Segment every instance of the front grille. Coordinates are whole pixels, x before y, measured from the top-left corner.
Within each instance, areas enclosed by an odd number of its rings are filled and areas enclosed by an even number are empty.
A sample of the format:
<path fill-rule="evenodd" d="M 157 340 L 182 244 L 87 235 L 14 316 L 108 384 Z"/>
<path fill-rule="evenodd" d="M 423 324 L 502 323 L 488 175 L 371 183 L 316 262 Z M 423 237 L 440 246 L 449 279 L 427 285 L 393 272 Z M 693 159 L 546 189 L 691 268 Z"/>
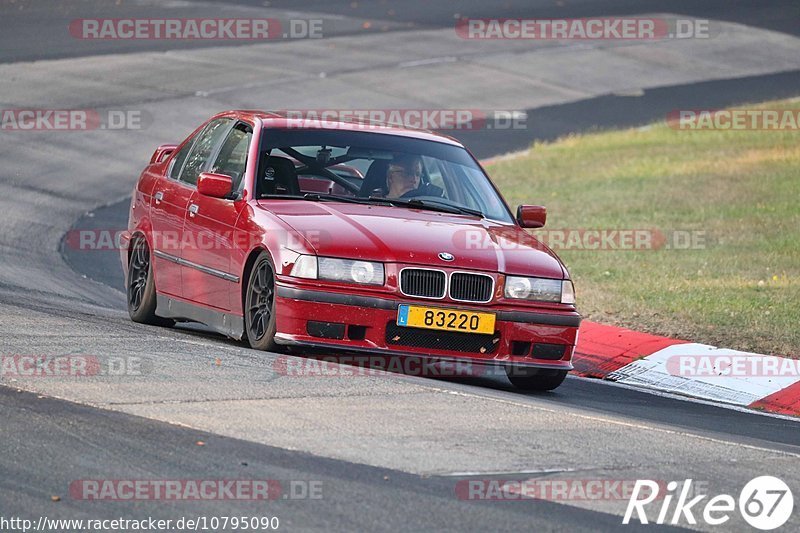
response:
<path fill-rule="evenodd" d="M 394 321 L 387 323 L 385 338 L 387 345 L 397 345 L 471 353 L 491 354 L 496 350 L 501 336 L 498 331 L 491 335 L 430 330 L 398 326 Z"/>
<path fill-rule="evenodd" d="M 400 280 L 400 289 L 403 294 L 410 296 L 433 298 L 444 298 L 446 290 L 446 277 L 445 273 L 441 271 L 420 269 L 405 269 L 401 271 Z"/>
<path fill-rule="evenodd" d="M 450 288 L 450 297 L 454 300 L 474 302 L 486 302 L 491 301 L 494 282 L 492 277 L 485 275 L 456 272 L 451 275 Z"/>

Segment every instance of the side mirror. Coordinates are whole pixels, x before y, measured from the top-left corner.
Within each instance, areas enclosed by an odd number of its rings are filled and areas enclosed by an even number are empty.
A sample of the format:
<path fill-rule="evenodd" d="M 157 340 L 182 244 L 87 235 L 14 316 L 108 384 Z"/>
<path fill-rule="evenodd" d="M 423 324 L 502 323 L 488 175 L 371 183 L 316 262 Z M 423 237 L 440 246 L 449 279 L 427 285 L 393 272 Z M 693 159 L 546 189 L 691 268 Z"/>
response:
<path fill-rule="evenodd" d="M 534 205 L 520 205 L 517 210 L 517 222 L 524 228 L 540 228 L 544 226 L 546 221 L 546 207 Z"/>
<path fill-rule="evenodd" d="M 159 146 L 155 151 L 151 157 L 150 164 L 161 163 L 171 154 L 177 149 L 177 145 L 171 144 L 165 144 Z"/>
<path fill-rule="evenodd" d="M 231 176 L 220 174 L 203 172 L 199 176 L 197 182 L 197 188 L 199 193 L 206 196 L 217 198 L 226 198 L 231 194 L 233 187 L 233 180 Z"/>

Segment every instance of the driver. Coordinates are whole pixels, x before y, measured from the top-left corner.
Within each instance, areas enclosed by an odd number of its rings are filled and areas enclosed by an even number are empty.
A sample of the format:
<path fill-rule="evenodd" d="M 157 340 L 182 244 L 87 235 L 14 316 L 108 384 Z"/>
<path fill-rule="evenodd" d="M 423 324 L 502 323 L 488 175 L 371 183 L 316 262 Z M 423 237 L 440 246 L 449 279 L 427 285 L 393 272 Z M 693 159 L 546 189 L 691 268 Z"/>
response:
<path fill-rule="evenodd" d="M 386 179 L 387 191 L 386 198 L 405 198 L 417 196 L 434 196 L 441 197 L 443 193 L 442 189 L 430 184 L 421 184 L 421 180 L 423 165 L 420 157 L 412 155 L 397 155 L 388 166 Z"/>

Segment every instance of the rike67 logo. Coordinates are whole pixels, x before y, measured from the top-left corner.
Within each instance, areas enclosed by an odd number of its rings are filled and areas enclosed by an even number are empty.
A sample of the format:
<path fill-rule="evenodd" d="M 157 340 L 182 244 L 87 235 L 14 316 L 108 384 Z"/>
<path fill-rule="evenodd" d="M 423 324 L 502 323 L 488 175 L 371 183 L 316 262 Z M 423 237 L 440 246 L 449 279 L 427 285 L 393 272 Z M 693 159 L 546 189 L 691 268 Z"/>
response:
<path fill-rule="evenodd" d="M 719 526 L 728 522 L 737 509 L 737 501 L 732 495 L 722 494 L 712 497 L 706 501 L 707 494 L 692 494 L 692 479 L 686 479 L 682 485 L 675 481 L 669 482 L 666 486 L 666 494 L 659 492 L 663 485 L 651 480 L 637 480 L 627 506 L 622 523 L 629 524 L 633 518 L 643 524 L 649 523 L 678 525 L 683 520 L 690 525 L 696 525 L 699 518 L 708 525 Z M 791 516 L 793 509 L 793 496 L 789 486 L 780 479 L 770 476 L 761 476 L 753 479 L 744 486 L 738 497 L 738 512 L 749 525 L 760 530 L 773 530 L 785 524 Z M 652 512 L 657 509 L 658 513 L 654 520 Z M 646 509 L 654 501 L 656 505 Z"/>

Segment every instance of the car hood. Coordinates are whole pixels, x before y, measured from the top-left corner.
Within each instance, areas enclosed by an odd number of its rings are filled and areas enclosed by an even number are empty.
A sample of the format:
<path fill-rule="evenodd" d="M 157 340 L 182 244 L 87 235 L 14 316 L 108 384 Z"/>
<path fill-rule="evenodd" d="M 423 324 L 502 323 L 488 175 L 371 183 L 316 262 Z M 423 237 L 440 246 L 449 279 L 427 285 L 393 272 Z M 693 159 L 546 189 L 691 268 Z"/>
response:
<path fill-rule="evenodd" d="M 556 255 L 519 227 L 467 216 L 390 206 L 283 200 L 259 201 L 258 206 L 274 214 L 304 237 L 314 252 L 321 256 L 326 256 L 476 270 L 561 279 L 567 275 Z M 446 263 L 439 256 L 440 252 L 452 254 L 453 260 Z"/>

